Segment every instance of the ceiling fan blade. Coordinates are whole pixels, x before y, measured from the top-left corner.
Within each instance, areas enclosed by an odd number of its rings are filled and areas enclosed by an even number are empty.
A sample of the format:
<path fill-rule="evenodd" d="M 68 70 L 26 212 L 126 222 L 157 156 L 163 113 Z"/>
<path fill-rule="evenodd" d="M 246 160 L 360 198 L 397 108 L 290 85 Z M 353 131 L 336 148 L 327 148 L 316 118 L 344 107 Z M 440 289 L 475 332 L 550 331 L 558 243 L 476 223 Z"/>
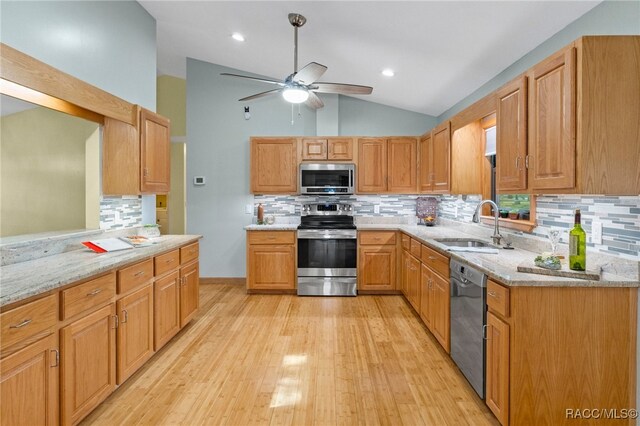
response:
<path fill-rule="evenodd" d="M 335 83 L 327 83 L 320 82 L 314 83 L 310 90 L 320 93 L 327 93 L 350 94 L 360 94 L 364 95 L 372 93 L 373 88 L 369 86 L 356 85 Z"/>
<path fill-rule="evenodd" d="M 294 75 L 292 80 L 297 83 L 308 85 L 313 83 L 325 73 L 328 67 L 322 65 L 315 62 L 311 62 L 301 69 L 296 73 Z"/>
<path fill-rule="evenodd" d="M 281 89 L 274 89 L 267 91 L 263 92 L 250 96 L 240 99 L 238 100 L 241 101 L 246 101 L 255 99 L 274 94 L 281 91 Z"/>
<path fill-rule="evenodd" d="M 228 73 L 221 73 L 220 75 L 228 76 L 253 80 L 271 84 L 275 84 L 280 86 L 284 86 L 285 84 L 281 81 L 269 79 L 252 77 L 248 76 L 241 75 Z"/>
<path fill-rule="evenodd" d="M 320 98 L 314 93 L 310 91 L 309 92 L 309 97 L 305 103 L 307 106 L 313 109 L 317 109 L 321 108 L 325 105 L 324 104 Z"/>

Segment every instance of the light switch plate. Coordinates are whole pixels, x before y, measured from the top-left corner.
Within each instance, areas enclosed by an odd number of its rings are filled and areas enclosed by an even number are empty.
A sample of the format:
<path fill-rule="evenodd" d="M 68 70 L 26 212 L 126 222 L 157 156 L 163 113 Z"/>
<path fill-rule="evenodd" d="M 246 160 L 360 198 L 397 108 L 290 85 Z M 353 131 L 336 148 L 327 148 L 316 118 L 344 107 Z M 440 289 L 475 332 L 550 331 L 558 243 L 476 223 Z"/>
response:
<path fill-rule="evenodd" d="M 598 221 L 592 221 L 592 242 L 595 244 L 602 244 L 602 237 L 603 229 L 602 222 Z"/>
<path fill-rule="evenodd" d="M 380 205 L 374 205 L 374 212 L 375 214 L 379 214 L 380 212 Z"/>
<path fill-rule="evenodd" d="M 253 204 L 246 204 L 245 207 L 245 214 L 253 214 L 253 209 L 254 211 Z"/>

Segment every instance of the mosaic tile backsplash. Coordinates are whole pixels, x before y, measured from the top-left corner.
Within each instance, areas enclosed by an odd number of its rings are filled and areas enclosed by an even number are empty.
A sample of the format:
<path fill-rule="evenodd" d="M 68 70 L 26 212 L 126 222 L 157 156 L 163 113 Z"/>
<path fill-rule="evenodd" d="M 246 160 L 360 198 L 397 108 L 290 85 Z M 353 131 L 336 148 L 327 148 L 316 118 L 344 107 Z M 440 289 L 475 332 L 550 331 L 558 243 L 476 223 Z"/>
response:
<path fill-rule="evenodd" d="M 140 197 L 125 197 L 102 197 L 100 204 L 100 229 L 105 230 L 112 230 L 128 228 L 142 225 L 142 202 Z"/>
<path fill-rule="evenodd" d="M 634 260 L 640 260 L 640 196 L 545 195 L 537 197 L 536 219 L 538 226 L 534 228 L 533 235 L 546 239 L 548 230 L 552 228 L 560 228 L 567 231 L 573 227 L 573 210 L 580 207 L 582 214 L 582 225 L 588 235 L 590 251 L 600 252 Z M 263 195 L 254 197 L 255 207 L 261 202 L 265 209 L 265 215 L 272 215 L 278 217 L 292 217 L 300 215 L 300 205 L 307 203 L 328 201 L 348 202 L 354 204 L 356 216 L 372 218 L 389 219 L 395 217 L 415 215 L 415 201 L 418 195 L 363 195 L 341 196 L 276 196 Z M 466 223 L 470 223 L 477 204 L 481 199 L 480 195 L 455 196 L 448 195 L 439 197 L 438 217 Z M 603 224 L 602 244 L 595 244 L 591 241 L 592 223 L 595 219 Z M 380 205 L 380 213 L 374 213 L 374 205 Z M 562 242 L 568 242 L 568 233 L 564 232 Z M 522 233 L 517 231 L 507 230 L 503 232 Z"/>

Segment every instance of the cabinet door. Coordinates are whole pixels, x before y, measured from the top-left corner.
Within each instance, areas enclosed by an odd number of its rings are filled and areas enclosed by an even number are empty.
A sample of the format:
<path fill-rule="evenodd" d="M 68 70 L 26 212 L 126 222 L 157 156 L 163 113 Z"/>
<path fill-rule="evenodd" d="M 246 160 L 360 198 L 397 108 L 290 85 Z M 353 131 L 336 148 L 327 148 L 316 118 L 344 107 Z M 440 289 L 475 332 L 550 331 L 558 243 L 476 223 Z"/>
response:
<path fill-rule="evenodd" d="M 251 141 L 251 192 L 259 194 L 267 193 L 272 194 L 285 193 L 290 194 L 298 192 L 297 179 L 297 140 L 292 138 L 280 139 L 271 139 L 253 138 Z"/>
<path fill-rule="evenodd" d="M 431 162 L 432 156 L 432 140 L 431 133 L 420 138 L 419 143 L 419 192 L 426 193 L 433 191 L 432 168 Z"/>
<path fill-rule="evenodd" d="M 177 334 L 180 329 L 180 275 L 178 270 L 177 270 L 158 280 L 154 284 L 154 350 L 157 351 L 167 343 L 171 338 Z"/>
<path fill-rule="evenodd" d="M 302 139 L 302 160 L 327 160 L 327 139 Z"/>
<path fill-rule="evenodd" d="M 569 189 L 575 187 L 576 158 L 575 123 L 575 99 L 576 87 L 575 48 L 572 47 L 532 68 L 530 72 L 529 109 L 529 125 L 530 129 L 528 166 L 531 189 Z"/>
<path fill-rule="evenodd" d="M 357 188 L 360 193 L 380 193 L 387 191 L 387 144 L 385 139 L 379 138 L 358 139 L 358 149 Z"/>
<path fill-rule="evenodd" d="M 165 193 L 169 192 L 170 175 L 170 139 L 169 120 L 159 115 L 145 109 L 141 109 L 140 116 L 140 147 L 141 169 L 141 191 L 144 193 Z"/>
<path fill-rule="evenodd" d="M 387 141 L 388 147 L 388 165 L 387 169 L 388 179 L 387 191 L 393 193 L 407 193 L 414 194 L 417 190 L 417 140 L 414 138 L 392 138 Z"/>
<path fill-rule="evenodd" d="M 527 78 L 523 76 L 509 83 L 497 92 L 496 135 L 496 181 L 497 189 L 502 191 L 527 190 L 527 171 L 525 165 L 525 161 L 527 153 L 527 107 L 526 91 Z"/>
<path fill-rule="evenodd" d="M 195 315 L 199 307 L 199 264 L 197 261 L 180 268 L 180 280 L 181 284 L 180 289 L 180 325 L 182 329 Z"/>
<path fill-rule="evenodd" d="M 121 384 L 148 360 L 154 354 L 153 343 L 153 285 L 150 283 L 141 289 L 117 301 L 117 312 L 119 319 L 119 326 L 117 332 L 117 383 Z"/>
<path fill-rule="evenodd" d="M 432 136 L 432 187 L 433 192 L 438 193 L 448 193 L 450 190 L 450 150 L 451 146 L 450 127 L 450 123 L 446 122 L 444 125 L 434 130 Z"/>
<path fill-rule="evenodd" d="M 102 402 L 116 387 L 116 342 L 115 329 L 117 322 L 115 315 L 115 304 L 112 303 L 61 329 L 61 360 L 62 400 L 61 407 L 62 411 L 61 420 L 63 425 L 76 424 Z"/>
<path fill-rule="evenodd" d="M 395 246 L 387 245 L 389 246 L 360 246 L 358 256 L 358 290 L 394 290 L 396 287 L 396 273 L 397 255 Z"/>
<path fill-rule="evenodd" d="M 140 139 L 138 129 L 134 126 L 105 116 L 102 137 L 102 189 L 103 195 L 111 195 L 140 194 Z"/>
<path fill-rule="evenodd" d="M 486 371 L 486 395 L 485 400 L 487 405 L 502 425 L 508 425 L 509 407 L 509 325 L 499 319 L 490 312 L 487 315 Z"/>
<path fill-rule="evenodd" d="M 409 295 L 408 283 L 409 273 L 409 255 L 407 251 L 403 250 L 401 256 L 401 290 L 404 296 L 408 299 Z"/>
<path fill-rule="evenodd" d="M 421 265 L 420 272 L 420 284 L 421 288 L 420 295 L 420 317 L 430 331 L 432 328 L 432 316 L 433 318 L 432 309 L 433 309 L 432 302 L 433 297 L 431 275 L 430 269 L 424 265 Z"/>
<path fill-rule="evenodd" d="M 247 273 L 247 287 L 250 289 L 295 289 L 295 280 L 296 276 L 295 263 L 295 258 L 296 254 L 294 245 L 249 245 Z"/>
<path fill-rule="evenodd" d="M 353 139 L 347 138 L 332 138 L 328 140 L 328 160 L 353 160 Z"/>
<path fill-rule="evenodd" d="M 420 267 L 421 265 L 420 261 L 410 255 L 408 257 L 408 299 L 411 304 L 417 312 L 420 312 L 420 285 L 421 271 Z"/>
<path fill-rule="evenodd" d="M 57 336 L 53 334 L 48 337 L 44 338 L 5 358 L 0 361 L 0 424 L 7 425 L 56 425 L 58 421 L 58 365 L 59 359 L 57 347 Z"/>
<path fill-rule="evenodd" d="M 433 297 L 434 307 L 432 321 L 432 332 L 448 354 L 450 350 L 450 297 L 449 282 L 435 273 L 432 273 L 433 293 Z"/>

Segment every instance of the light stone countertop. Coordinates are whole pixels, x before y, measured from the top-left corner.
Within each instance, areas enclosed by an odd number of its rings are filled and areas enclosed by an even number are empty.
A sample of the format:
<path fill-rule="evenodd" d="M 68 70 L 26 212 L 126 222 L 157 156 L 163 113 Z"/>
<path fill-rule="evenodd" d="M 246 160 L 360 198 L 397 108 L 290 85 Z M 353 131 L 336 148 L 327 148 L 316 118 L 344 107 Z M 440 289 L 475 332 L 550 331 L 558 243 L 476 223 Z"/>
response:
<path fill-rule="evenodd" d="M 602 268 L 601 280 L 597 281 L 518 272 L 516 266 L 527 263 L 533 264 L 533 260 L 540 253 L 517 247 L 513 250 L 500 250 L 498 254 L 467 252 L 452 252 L 444 245 L 434 240 L 444 238 L 468 238 L 484 240 L 491 244 L 490 239 L 485 237 L 463 231 L 466 226 L 442 225 L 430 227 L 400 224 L 357 224 L 357 229 L 362 231 L 371 230 L 381 230 L 402 231 L 440 253 L 446 256 L 477 268 L 487 274 L 489 278 L 509 286 L 582 287 L 640 287 L 640 262 L 619 259 L 590 252 L 587 260 L 589 269 Z M 251 225 L 244 228 L 248 230 L 295 230 L 297 226 L 293 225 Z M 487 232 L 486 228 L 482 231 Z"/>
<path fill-rule="evenodd" d="M 299 224 L 286 223 L 282 224 L 262 225 L 254 224 L 248 225 L 244 227 L 245 230 L 254 231 L 284 231 L 293 230 L 293 231 L 297 230 Z"/>
<path fill-rule="evenodd" d="M 88 249 L 81 249 L 53 255 L 0 267 L 0 307 L 32 297 L 122 267 L 177 248 L 196 241 L 203 237 L 196 235 L 165 235 L 153 240 L 155 244 L 147 246 L 107 253 L 96 253 Z"/>

